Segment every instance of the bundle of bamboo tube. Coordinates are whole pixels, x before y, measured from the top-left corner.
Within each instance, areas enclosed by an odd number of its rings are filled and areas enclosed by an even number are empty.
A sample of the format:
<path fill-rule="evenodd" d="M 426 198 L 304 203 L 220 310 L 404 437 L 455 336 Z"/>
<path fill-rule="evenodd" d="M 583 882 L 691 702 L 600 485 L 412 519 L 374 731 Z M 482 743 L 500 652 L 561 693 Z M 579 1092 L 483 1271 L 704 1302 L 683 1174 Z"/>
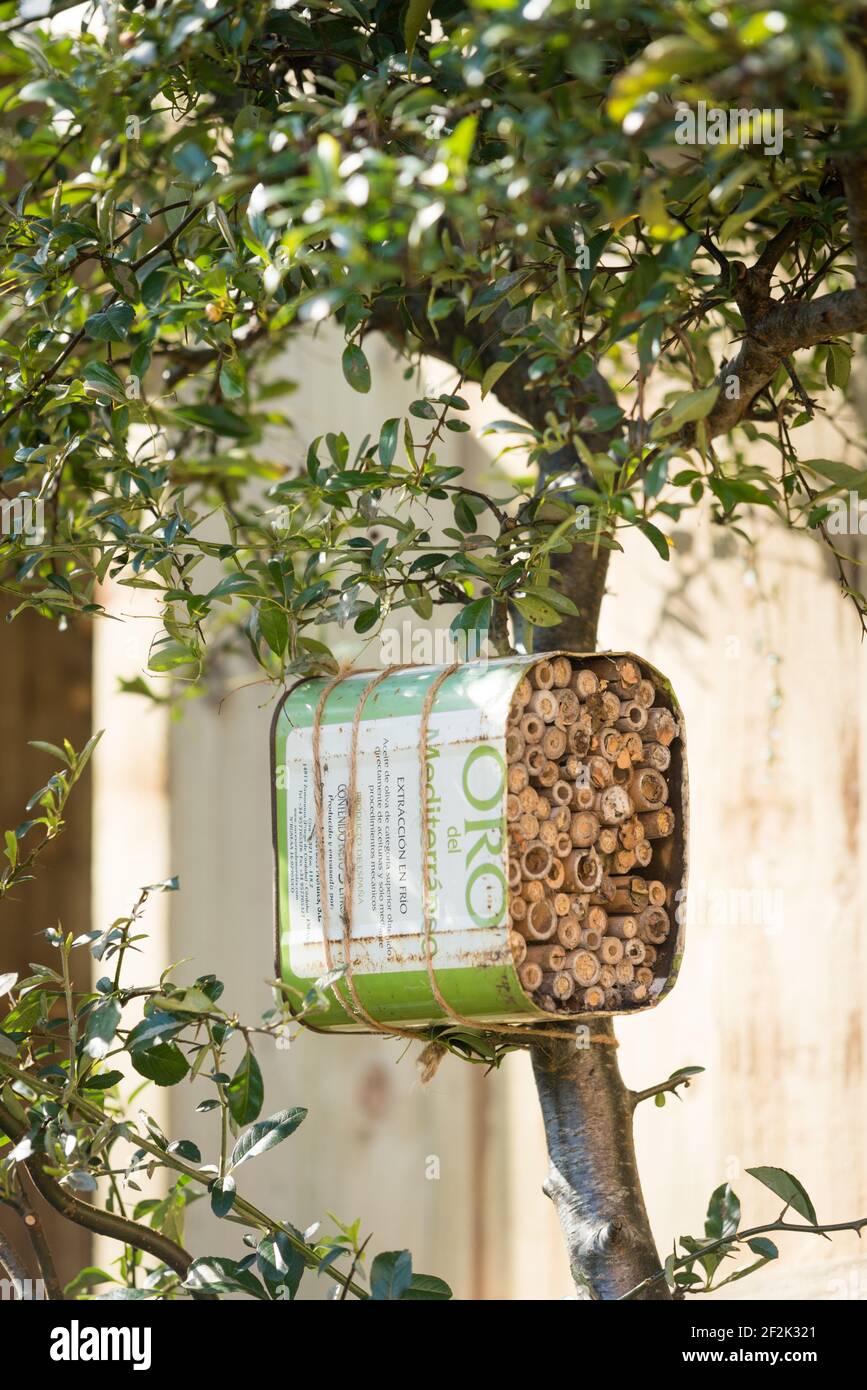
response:
<path fill-rule="evenodd" d="M 537 1005 L 552 1013 L 622 1010 L 642 1004 L 652 995 L 654 979 L 667 973 L 660 964 L 670 931 L 671 888 L 661 867 L 654 878 L 654 856 L 676 829 L 666 776 L 679 727 L 673 713 L 658 701 L 656 684 L 632 657 L 586 657 L 579 662 L 562 655 L 539 659 L 520 682 L 513 698 L 507 729 L 510 941 L 521 984 Z"/>

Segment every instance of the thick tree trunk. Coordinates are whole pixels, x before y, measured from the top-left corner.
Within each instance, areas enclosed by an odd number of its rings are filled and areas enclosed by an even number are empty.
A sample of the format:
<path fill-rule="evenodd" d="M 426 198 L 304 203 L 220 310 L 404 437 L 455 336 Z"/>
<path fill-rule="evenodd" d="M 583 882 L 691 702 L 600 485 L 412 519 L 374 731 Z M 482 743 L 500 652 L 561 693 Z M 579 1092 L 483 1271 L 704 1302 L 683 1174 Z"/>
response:
<path fill-rule="evenodd" d="M 617 1299 L 661 1267 L 647 1216 L 636 1163 L 632 1129 L 633 1099 L 620 1074 L 612 1022 L 601 1020 L 590 1028 L 590 1042 L 585 1048 L 566 1041 L 551 1041 L 532 1048 L 534 1072 L 544 1120 L 550 1167 L 544 1190 L 555 1204 L 566 1241 L 572 1275 L 580 1296 L 603 1300 Z M 594 650 L 609 555 L 604 549 L 594 556 L 592 546 L 586 543 L 555 559 L 563 581 L 563 589 L 579 607 L 579 615 L 552 629 L 536 629 L 538 649 Z M 660 1279 L 645 1293 L 646 1298 L 669 1300 L 668 1286 Z"/>
<path fill-rule="evenodd" d="M 616 1300 L 661 1268 L 645 1208 L 635 1156 L 632 1128 L 632 1098 L 620 1075 L 611 1020 L 601 1020 L 589 1030 L 593 1039 L 584 1049 L 565 1041 L 553 1041 L 533 1047 L 533 1067 L 545 1125 L 550 1167 L 543 1190 L 554 1202 L 566 1241 L 572 1275 L 579 1295 L 600 1300 Z M 645 1298 L 669 1299 L 668 1286 L 660 1279 L 645 1292 Z"/>

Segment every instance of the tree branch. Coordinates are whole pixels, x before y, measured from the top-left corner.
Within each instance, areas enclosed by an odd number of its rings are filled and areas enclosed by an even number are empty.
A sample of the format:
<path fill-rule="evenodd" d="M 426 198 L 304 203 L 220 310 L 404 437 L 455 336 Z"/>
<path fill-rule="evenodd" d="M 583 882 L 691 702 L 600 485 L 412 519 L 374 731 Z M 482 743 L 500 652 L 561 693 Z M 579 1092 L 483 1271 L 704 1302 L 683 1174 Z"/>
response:
<path fill-rule="evenodd" d="M 672 1270 L 678 1269 L 695 1262 L 703 1256 L 729 1245 L 746 1242 L 764 1234 L 782 1232 L 803 1233 L 821 1235 L 848 1230 L 854 1231 L 860 1236 L 861 1230 L 867 1227 L 867 1217 L 844 1222 L 819 1225 L 791 1223 L 782 1220 L 748 1229 L 707 1242 L 695 1253 L 681 1257 L 673 1262 Z M 635 1300 L 647 1294 L 650 1288 L 666 1277 L 665 1271 L 660 1269 L 620 1297 L 622 1301 Z"/>
<path fill-rule="evenodd" d="M 4 1271 L 6 1276 L 18 1287 L 19 1296 L 23 1296 L 20 1287 L 30 1282 L 30 1276 L 10 1241 L 0 1231 L 0 1271 Z"/>
<path fill-rule="evenodd" d="M 287 1222 L 270 1217 L 249 1201 L 235 1194 L 233 1208 L 238 1217 L 265 1232 L 280 1231 L 304 1259 L 307 1267 L 319 1271 L 321 1262 L 315 1251 Z M 175 1153 L 168 1153 L 157 1147 L 149 1137 L 137 1133 L 133 1136 L 135 1144 L 168 1168 L 189 1178 L 206 1189 L 210 1188 L 213 1179 Z M 0 1057 L 0 1076 L 19 1080 L 55 1099 L 62 1099 L 63 1093 L 58 1086 L 12 1065 Z M 68 1098 L 81 1115 L 97 1125 L 103 1124 L 108 1117 L 101 1108 L 76 1093 Z M 333 1265 L 329 1274 L 338 1283 L 349 1286 L 349 1291 L 361 1300 L 368 1297 L 367 1292 Z M 211 1294 L 193 1294 L 194 1298 L 212 1298 Z M 5 1128 L 0 1115 L 0 1129 Z M 83 1205 L 88 1213 L 91 1208 Z"/>
<path fill-rule="evenodd" d="M 651 1086 L 639 1091 L 630 1091 L 630 1098 L 633 1111 L 642 1101 L 669 1093 L 678 1096 L 678 1087 L 689 1088 L 692 1078 L 705 1069 L 700 1067 L 681 1068 L 664 1081 Z"/>
<path fill-rule="evenodd" d="M 709 439 L 730 432 L 746 417 L 755 398 L 768 385 L 782 362 L 798 351 L 841 336 L 867 332 L 867 153 L 838 156 L 848 208 L 849 231 L 855 258 L 855 288 L 828 293 L 815 299 L 773 300 L 770 291 L 771 277 L 783 254 L 796 241 L 803 224 L 794 218 L 771 240 L 752 268 L 740 267 L 736 299 L 745 323 L 745 337 L 736 357 L 722 366 L 716 380 L 723 388 L 705 423 Z M 695 438 L 695 426 L 690 426 L 683 439 L 689 443 Z"/>
<path fill-rule="evenodd" d="M 64 1293 L 57 1275 L 52 1253 L 43 1228 L 41 1219 L 19 1174 L 19 1200 L 22 1218 L 35 1257 L 39 1268 L 47 1299 L 51 1301 L 63 1301 Z M 25 1168 L 27 1178 L 32 1184 L 32 1179 Z"/>
<path fill-rule="evenodd" d="M 173 1270 L 182 1279 L 186 1277 L 192 1258 L 182 1247 L 159 1232 L 123 1217 L 84 1203 L 60 1186 L 49 1174 L 42 1156 L 35 1153 L 21 1162 L 39 1193 L 64 1218 L 97 1234 L 111 1238 L 149 1254 Z M 0 1101 L 0 1127 L 13 1143 L 17 1143 L 27 1131 Z"/>

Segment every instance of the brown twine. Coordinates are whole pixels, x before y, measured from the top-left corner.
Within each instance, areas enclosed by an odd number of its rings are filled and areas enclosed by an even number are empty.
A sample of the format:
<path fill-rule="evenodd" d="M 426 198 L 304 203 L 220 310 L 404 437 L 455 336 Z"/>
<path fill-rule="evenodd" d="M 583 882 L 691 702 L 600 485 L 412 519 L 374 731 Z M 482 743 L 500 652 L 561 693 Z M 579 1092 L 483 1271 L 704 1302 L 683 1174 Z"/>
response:
<path fill-rule="evenodd" d="M 460 666 L 458 662 L 439 672 L 427 691 L 421 714 L 419 737 L 419 778 L 422 858 L 421 873 L 423 927 L 422 939 L 427 972 L 434 999 L 446 1017 L 477 1032 L 490 1033 L 509 1038 L 536 1041 L 558 1038 L 575 1042 L 575 1031 L 555 1030 L 545 1024 L 535 1028 L 481 1021 L 461 1015 L 448 1003 L 441 991 L 434 967 L 428 867 L 429 813 L 427 790 L 427 741 L 429 722 L 436 696 L 444 683 Z M 360 1023 L 369 1025 L 368 1031 L 420 1041 L 420 1030 L 405 1028 L 376 1019 L 365 1007 L 355 987 L 351 954 L 355 859 L 355 811 L 357 796 L 358 747 L 361 718 L 368 697 L 390 674 L 410 668 L 409 664 L 386 667 L 363 689 L 354 712 L 351 735 L 347 795 L 347 822 L 343 854 L 344 888 L 342 922 L 345 980 L 350 997 L 346 997 L 335 982 L 332 988 L 345 1009 Z M 312 755 L 314 771 L 314 803 L 318 870 L 320 875 L 323 947 L 329 974 L 336 968 L 329 933 L 330 918 L 324 812 L 324 783 L 321 753 L 321 726 L 326 703 L 333 690 L 355 672 L 343 671 L 327 682 L 320 694 L 312 721 Z M 448 1048 L 444 1043 L 433 1039 L 419 1056 L 423 1083 L 431 1080 Z M 614 1037 L 595 1033 L 587 1041 L 617 1046 Z M 315 1032 L 331 1032 L 306 1021 L 298 1018 L 304 1026 Z"/>
<path fill-rule="evenodd" d="M 445 999 L 439 986 L 433 964 L 433 943 L 430 910 L 430 877 L 428 871 L 429 833 L 429 799 L 427 793 L 427 749 L 429 720 L 435 698 L 444 682 L 459 667 L 456 663 L 442 670 L 429 687 L 422 709 L 419 734 L 419 759 L 420 769 L 419 784 L 421 827 L 421 846 L 422 854 L 421 877 L 424 956 L 431 990 L 438 1005 L 444 1013 L 458 1023 L 478 1028 L 478 1021 L 466 1017 L 456 1011 Z"/>
<path fill-rule="evenodd" d="M 352 726 L 347 794 L 346 829 L 344 840 L 344 888 L 342 926 L 345 972 L 344 979 L 351 995 L 351 1001 L 338 989 L 336 981 L 332 988 L 346 1010 L 358 1021 L 370 1025 L 371 1030 L 417 1040 L 417 1033 L 383 1024 L 368 1012 L 358 995 L 353 976 L 351 956 L 351 922 L 354 885 L 355 807 L 357 796 L 357 750 L 361 716 L 368 696 L 385 678 L 403 667 L 388 667 L 378 674 L 363 690 L 356 707 Z M 331 693 L 350 673 L 337 674 L 323 689 L 314 713 L 313 727 L 314 801 L 316 823 L 317 855 L 321 887 L 322 925 L 323 945 L 329 974 L 335 969 L 329 934 L 330 916 L 324 818 L 324 782 L 321 755 L 321 725 L 326 701 Z"/>

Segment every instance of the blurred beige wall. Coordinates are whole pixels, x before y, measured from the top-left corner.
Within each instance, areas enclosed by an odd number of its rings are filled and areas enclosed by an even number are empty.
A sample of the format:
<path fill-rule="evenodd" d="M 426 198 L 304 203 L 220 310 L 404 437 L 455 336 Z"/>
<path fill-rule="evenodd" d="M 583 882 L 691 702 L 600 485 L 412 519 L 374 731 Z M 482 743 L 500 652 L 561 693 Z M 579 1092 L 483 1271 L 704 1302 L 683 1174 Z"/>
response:
<path fill-rule="evenodd" d="M 642 652 L 671 677 L 687 714 L 692 792 L 692 885 L 688 947 L 678 987 L 656 1012 L 620 1024 L 622 1066 L 628 1083 L 642 1088 L 687 1063 L 708 1068 L 679 1103 L 640 1107 L 637 1126 L 640 1165 L 657 1240 L 664 1250 L 679 1233 L 700 1233 L 709 1192 L 727 1178 L 735 1184 L 750 1222 L 774 1215 L 775 1203 L 742 1170 L 763 1163 L 789 1168 L 804 1182 L 824 1220 L 867 1214 L 867 1116 L 862 1039 L 867 943 L 858 903 L 866 862 L 859 789 L 867 776 L 865 662 L 857 621 L 817 546 L 777 530 L 764 539 L 759 567 L 719 529 L 691 519 L 668 568 L 640 535 L 613 564 L 600 644 Z M 375 1039 L 304 1035 L 286 1052 L 261 1048 L 270 1111 L 302 1103 L 311 1113 L 295 1137 L 242 1174 L 242 1185 L 262 1207 L 304 1228 L 332 1211 L 373 1231 L 371 1250 L 411 1247 L 416 1269 L 445 1276 L 460 1297 L 555 1298 L 570 1294 L 570 1282 L 553 1212 L 540 1190 L 545 1170 L 544 1141 L 527 1058 L 512 1057 L 491 1077 L 449 1058 L 426 1088 L 400 1045 Z M 269 691 L 260 684 L 192 704 L 170 731 L 170 871 L 180 874 L 182 892 L 171 899 L 171 959 L 189 957 L 226 980 L 226 1000 L 248 1021 L 268 1007 L 273 954 L 268 763 Z M 296 427 L 285 458 L 301 460 L 312 436 L 343 427 L 354 444 L 419 393 L 375 345 L 373 393 L 362 398 L 345 387 L 326 335 L 291 355 L 285 373 L 302 383 L 289 405 Z M 731 1287 L 732 1296 L 867 1297 L 867 1263 L 857 1264 L 858 1241 L 848 1233 L 833 1242 L 787 1237 L 778 1267 Z M 203 1201 L 190 1210 L 189 1243 L 198 1253 L 241 1252 L 239 1229 L 214 1223 Z M 207 1117 L 191 1119 L 191 1095 L 184 1086 L 171 1093 L 173 1135 L 212 1142 Z M 449 453 L 486 486 L 486 457 L 469 436 L 452 436 Z M 841 457 L 835 436 L 818 426 L 808 452 Z M 474 407 L 475 421 L 503 414 L 495 402 Z M 324 1297 L 328 1280 L 307 1278 L 307 1297 Z"/>

